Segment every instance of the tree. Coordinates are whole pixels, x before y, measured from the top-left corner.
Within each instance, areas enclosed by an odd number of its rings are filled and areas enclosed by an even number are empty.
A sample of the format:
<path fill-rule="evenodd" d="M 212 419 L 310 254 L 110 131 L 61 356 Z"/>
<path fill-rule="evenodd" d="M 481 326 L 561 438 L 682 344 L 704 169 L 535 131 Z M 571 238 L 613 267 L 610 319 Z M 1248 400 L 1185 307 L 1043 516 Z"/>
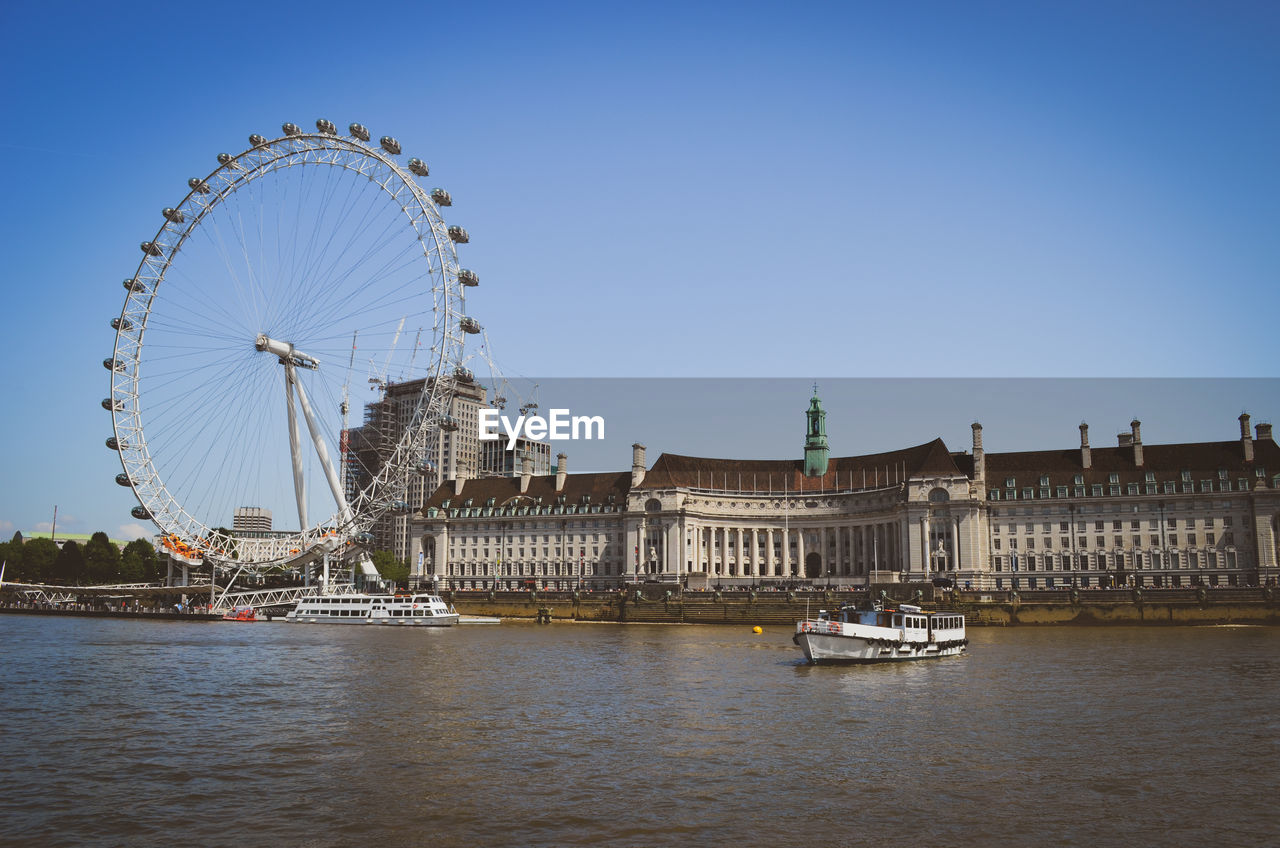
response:
<path fill-rule="evenodd" d="M 383 579 L 399 583 L 406 582 L 409 576 L 409 569 L 407 565 L 398 560 L 392 552 L 384 550 L 373 551 L 372 558 L 373 564 Z"/>
<path fill-rule="evenodd" d="M 139 538 L 127 544 L 122 555 L 122 576 L 129 581 L 136 581 L 157 582 L 166 571 L 162 563 L 157 560 L 157 555 L 154 547 L 148 540 Z M 137 576 L 132 576 L 136 561 Z M 123 575 L 127 569 L 129 576 Z"/>
<path fill-rule="evenodd" d="M 22 557 L 24 576 L 27 582 L 40 583 L 51 582 L 55 573 L 54 564 L 59 554 L 58 546 L 50 539 L 46 538 L 35 538 L 23 544 Z"/>
<path fill-rule="evenodd" d="M 22 582 L 26 580 L 23 559 L 23 545 L 19 542 L 0 543 L 0 562 L 4 562 L 4 575 L 6 581 Z"/>
<path fill-rule="evenodd" d="M 75 541 L 67 540 L 56 555 L 53 565 L 53 581 L 59 585 L 73 585 L 83 581 L 86 576 L 84 556 L 81 548 Z"/>
<path fill-rule="evenodd" d="M 121 568 L 121 558 L 119 549 L 112 543 L 104 532 L 99 531 L 93 534 L 90 540 L 83 549 L 85 571 L 88 582 L 95 584 L 118 582 Z"/>

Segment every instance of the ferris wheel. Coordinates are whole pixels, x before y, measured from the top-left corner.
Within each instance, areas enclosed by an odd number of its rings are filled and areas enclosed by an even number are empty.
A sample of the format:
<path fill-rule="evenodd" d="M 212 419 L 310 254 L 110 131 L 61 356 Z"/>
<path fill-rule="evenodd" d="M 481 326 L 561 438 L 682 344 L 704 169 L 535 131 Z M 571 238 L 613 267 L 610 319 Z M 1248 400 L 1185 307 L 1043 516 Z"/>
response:
<path fill-rule="evenodd" d="M 141 244 L 142 260 L 128 280 L 110 359 L 111 394 L 102 404 L 112 415 L 114 435 L 106 442 L 123 464 L 116 481 L 137 496 L 132 516 L 155 523 L 171 556 L 268 567 L 313 560 L 326 553 L 367 548 L 372 524 L 389 513 L 406 513 L 405 492 L 411 475 L 422 471 L 441 432 L 457 428 L 448 412 L 457 381 L 465 375 L 464 338 L 483 329 L 465 313 L 464 289 L 479 284 L 475 272 L 459 267 L 456 246 L 470 241 L 464 228 L 447 225 L 440 210 L 453 204 L 449 191 L 419 185 L 429 168 L 418 157 L 402 162 L 400 143 L 387 135 L 374 144 L 366 127 L 353 123 L 343 136 L 330 121 L 318 120 L 314 133 L 287 122 L 276 139 L 251 134 L 248 149 L 238 154 L 221 153 L 208 176 L 191 178 L 181 203 L 162 210 L 163 223 L 154 237 Z M 370 416 L 366 405 L 374 401 L 387 415 Z"/>

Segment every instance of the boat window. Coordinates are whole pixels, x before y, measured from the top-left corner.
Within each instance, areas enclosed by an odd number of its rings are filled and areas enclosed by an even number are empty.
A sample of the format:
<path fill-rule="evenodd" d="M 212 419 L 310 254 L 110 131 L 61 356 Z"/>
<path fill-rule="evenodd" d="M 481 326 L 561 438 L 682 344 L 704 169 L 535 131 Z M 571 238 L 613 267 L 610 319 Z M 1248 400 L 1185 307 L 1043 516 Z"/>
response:
<path fill-rule="evenodd" d="M 892 621 L 894 627 L 901 627 L 903 624 L 903 617 L 900 615 L 894 615 Z"/>

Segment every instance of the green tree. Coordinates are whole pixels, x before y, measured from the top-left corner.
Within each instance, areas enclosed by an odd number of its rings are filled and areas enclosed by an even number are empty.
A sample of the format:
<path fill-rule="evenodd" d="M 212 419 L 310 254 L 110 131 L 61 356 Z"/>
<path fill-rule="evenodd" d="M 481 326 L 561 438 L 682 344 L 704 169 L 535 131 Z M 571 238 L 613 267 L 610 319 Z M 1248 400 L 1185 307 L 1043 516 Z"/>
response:
<path fill-rule="evenodd" d="M 53 581 L 60 585 L 76 585 L 82 582 L 86 577 L 85 561 L 82 548 L 75 542 L 68 539 L 63 545 L 56 557 L 53 564 Z"/>
<path fill-rule="evenodd" d="M 46 538 L 35 538 L 23 544 L 22 557 L 24 576 L 27 582 L 40 583 L 51 582 L 54 575 L 54 564 L 59 554 L 58 546 L 50 539 Z"/>
<path fill-rule="evenodd" d="M 23 545 L 19 542 L 10 542 L 0 543 L 0 562 L 4 562 L 4 577 L 6 581 L 22 582 L 26 580 L 23 559 Z"/>
<path fill-rule="evenodd" d="M 409 575 L 409 567 L 397 559 L 392 552 L 384 550 L 373 551 L 372 560 L 374 565 L 383 579 L 399 583 L 407 582 Z"/>
<path fill-rule="evenodd" d="M 148 540 L 140 538 L 128 543 L 122 555 L 122 576 L 126 568 L 132 576 L 133 562 L 137 562 L 137 575 L 123 578 L 131 582 L 136 581 L 156 582 L 167 572 L 162 563 L 158 561 L 155 548 Z"/>
<path fill-rule="evenodd" d="M 112 543 L 104 532 L 99 531 L 93 534 L 83 550 L 87 581 L 94 584 L 119 582 L 121 567 L 121 558 L 119 549 Z"/>

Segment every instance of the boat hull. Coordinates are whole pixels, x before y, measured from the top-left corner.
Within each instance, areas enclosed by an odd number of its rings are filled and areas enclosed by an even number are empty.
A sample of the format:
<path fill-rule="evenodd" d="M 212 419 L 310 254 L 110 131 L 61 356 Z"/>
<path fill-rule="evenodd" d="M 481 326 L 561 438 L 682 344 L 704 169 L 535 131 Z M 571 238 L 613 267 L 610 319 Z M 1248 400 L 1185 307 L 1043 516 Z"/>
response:
<path fill-rule="evenodd" d="M 349 625 L 372 625 L 424 627 L 448 627 L 458 623 L 459 614 L 449 614 L 426 617 L 405 617 L 401 618 L 385 617 L 339 617 L 306 615 L 294 616 L 286 616 L 286 620 L 292 623 Z"/>
<path fill-rule="evenodd" d="M 809 632 L 799 632 L 794 637 L 795 643 L 800 646 L 807 661 L 812 664 L 823 662 L 867 663 L 896 662 L 937 658 L 962 654 L 966 648 L 962 644 L 943 646 L 932 642 L 922 645 L 912 645 L 908 643 L 887 643 L 882 639 L 871 640 L 854 636 Z"/>

